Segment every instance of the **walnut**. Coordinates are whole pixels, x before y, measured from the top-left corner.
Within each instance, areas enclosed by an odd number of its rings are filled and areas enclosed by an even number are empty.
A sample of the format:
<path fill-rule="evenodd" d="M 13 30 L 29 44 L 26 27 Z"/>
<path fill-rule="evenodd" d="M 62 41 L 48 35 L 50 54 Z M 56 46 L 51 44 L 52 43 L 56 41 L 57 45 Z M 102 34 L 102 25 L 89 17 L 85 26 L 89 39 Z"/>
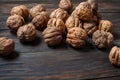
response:
<path fill-rule="evenodd" d="M 47 45 L 51 46 L 55 46 L 60 44 L 62 40 L 62 35 L 58 28 L 56 27 L 47 27 L 43 32 L 42 34 L 44 38 Z"/>
<path fill-rule="evenodd" d="M 22 42 L 28 42 L 32 41 L 36 38 L 37 34 L 37 32 L 35 26 L 33 24 L 29 23 L 30 24 L 27 24 L 23 26 L 22 26 L 18 29 L 17 34 L 18 39 Z"/>
<path fill-rule="evenodd" d="M 113 25 L 111 21 L 107 20 L 100 20 L 99 26 L 99 30 L 103 30 L 107 32 L 113 32 Z"/>
<path fill-rule="evenodd" d="M 92 9 L 89 3 L 87 2 L 81 2 L 76 8 L 73 12 L 72 15 L 77 15 L 79 18 L 80 19 L 84 21 L 89 21 L 93 18 L 93 14 Z"/>
<path fill-rule="evenodd" d="M 85 22 L 83 25 L 84 30 L 87 32 L 88 36 L 92 36 L 93 34 L 98 28 L 94 22 Z"/>
<path fill-rule="evenodd" d="M 109 59 L 111 63 L 112 64 L 116 66 L 120 67 L 120 48 L 116 46 L 114 46 L 111 50 L 109 55 Z"/>
<path fill-rule="evenodd" d="M 51 18 L 48 22 L 47 27 L 57 27 L 60 31 L 64 33 L 66 31 L 66 27 L 64 22 L 60 19 L 55 18 Z"/>
<path fill-rule="evenodd" d="M 95 22 L 97 26 L 98 24 L 99 26 L 99 23 L 102 18 L 101 14 L 100 13 L 96 13 L 96 15 L 94 15 L 91 21 Z"/>
<path fill-rule="evenodd" d="M 15 45 L 13 40 L 6 37 L 1 37 L 0 40 L 0 54 L 3 56 L 7 56 L 13 52 L 14 48 Z"/>
<path fill-rule="evenodd" d="M 78 48 L 79 48 L 85 45 L 86 43 L 87 35 L 85 31 L 86 30 L 81 29 L 83 28 L 76 27 L 71 28 L 69 31 L 68 31 L 66 40 L 68 43 L 69 44 L 73 47 Z"/>
<path fill-rule="evenodd" d="M 60 8 L 59 8 L 57 9 L 56 9 L 51 13 L 50 18 L 57 18 L 62 19 L 65 23 L 66 19 L 67 21 L 68 15 L 67 11 L 64 10 Z"/>
<path fill-rule="evenodd" d="M 25 22 L 23 18 L 24 17 L 22 17 L 19 15 L 15 15 L 17 14 L 13 15 L 12 15 L 7 18 L 6 25 L 10 28 L 11 32 L 16 33 L 19 27 L 23 25 Z"/>
<path fill-rule="evenodd" d="M 10 14 L 13 15 L 15 14 L 18 15 L 22 16 L 25 20 L 27 19 L 29 15 L 29 11 L 27 7 L 23 5 L 18 5 L 20 6 L 16 6 L 12 8 Z"/>
<path fill-rule="evenodd" d="M 73 5 L 70 0 L 60 0 L 59 5 L 59 7 L 69 12 L 72 10 L 73 6 Z"/>
<path fill-rule="evenodd" d="M 74 16 L 70 16 L 66 21 L 65 26 L 66 24 L 67 31 L 74 27 L 78 27 L 82 28 L 82 23 L 79 19 L 78 17 Z"/>
<path fill-rule="evenodd" d="M 86 1 L 90 4 L 94 14 L 96 14 L 98 10 L 98 4 L 96 0 L 88 0 Z"/>
<path fill-rule="evenodd" d="M 48 20 L 49 20 L 49 16 L 48 13 L 43 11 L 44 12 L 39 13 L 39 15 L 35 16 L 32 21 L 33 24 L 37 29 L 42 30 L 46 28 Z"/>
<path fill-rule="evenodd" d="M 47 10 L 42 6 L 44 5 L 39 4 L 35 6 L 30 9 L 30 14 L 32 18 L 33 18 L 39 14 L 40 12 L 45 11 Z"/>
<path fill-rule="evenodd" d="M 106 32 L 102 30 L 97 30 L 97 31 L 93 33 L 92 39 L 95 45 L 99 48 L 105 48 L 109 47 L 112 43 L 114 38 L 112 34 L 110 32 Z"/>

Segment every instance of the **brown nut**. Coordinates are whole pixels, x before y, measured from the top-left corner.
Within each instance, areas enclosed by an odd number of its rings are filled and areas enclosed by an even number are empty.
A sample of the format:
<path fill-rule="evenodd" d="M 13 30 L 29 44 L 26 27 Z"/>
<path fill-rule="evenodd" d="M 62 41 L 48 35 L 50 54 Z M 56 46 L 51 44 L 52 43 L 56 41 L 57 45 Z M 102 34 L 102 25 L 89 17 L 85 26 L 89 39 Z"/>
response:
<path fill-rule="evenodd" d="M 59 5 L 59 7 L 69 12 L 72 10 L 73 6 L 73 5 L 70 0 L 60 0 Z"/>
<path fill-rule="evenodd" d="M 42 30 L 46 28 L 47 27 L 47 23 L 49 19 L 49 17 L 48 13 L 43 11 L 44 12 L 39 13 L 39 15 L 35 16 L 32 21 L 33 25 L 37 28 L 36 29 Z"/>
<path fill-rule="evenodd" d="M 74 27 L 78 27 L 82 28 L 82 21 L 80 21 L 78 17 L 72 16 L 70 16 L 66 21 L 65 26 L 66 24 L 67 31 Z"/>
<path fill-rule="evenodd" d="M 18 29 L 17 34 L 18 39 L 22 42 L 28 42 L 32 41 L 36 38 L 37 34 L 37 32 L 35 26 L 33 24 L 29 23 L 30 24 L 27 24 L 23 26 L 22 26 Z"/>
<path fill-rule="evenodd" d="M 90 5 L 90 4 L 87 3 L 89 2 L 81 2 L 72 13 L 72 15 L 77 15 L 79 18 L 80 19 L 84 21 L 89 21 L 93 18 L 93 14 L 92 9 Z"/>
<path fill-rule="evenodd" d="M 13 15 L 15 14 L 18 15 L 22 16 L 25 20 L 27 19 L 29 15 L 29 11 L 27 7 L 23 5 L 18 5 L 20 6 L 16 6 L 12 8 L 10 14 Z"/>
<path fill-rule="evenodd" d="M 57 18 L 62 19 L 65 23 L 66 19 L 67 21 L 68 15 L 67 11 L 64 10 L 60 8 L 59 8 L 57 9 L 56 9 L 51 13 L 50 18 Z"/>
<path fill-rule="evenodd" d="M 98 28 L 94 22 L 85 22 L 83 25 L 84 30 L 87 32 L 88 36 L 92 36 L 93 34 Z"/>
<path fill-rule="evenodd" d="M 56 27 L 47 27 L 43 32 L 42 34 L 47 45 L 51 46 L 55 46 L 60 44 L 62 40 L 62 35 L 58 28 Z"/>
<path fill-rule="evenodd" d="M 114 46 L 111 50 L 109 55 L 109 59 L 111 63 L 112 64 L 116 66 L 120 67 L 120 48 L 116 46 Z"/>
<path fill-rule="evenodd" d="M 110 32 L 106 32 L 102 30 L 97 30 L 97 31 L 93 33 L 92 39 L 95 45 L 99 48 L 105 48 L 109 47 L 112 43 L 114 38 L 112 34 Z"/>
<path fill-rule="evenodd" d="M 39 4 L 35 6 L 30 9 L 30 14 L 32 18 L 33 18 L 39 14 L 40 12 L 45 11 L 47 10 L 42 6 L 44 5 Z"/>
<path fill-rule="evenodd" d="M 82 30 L 84 29 L 77 27 L 73 27 L 75 28 L 72 28 L 68 31 L 66 40 L 68 43 L 69 44 L 73 47 L 75 48 L 79 48 L 85 45 L 86 43 L 87 35 L 85 31 L 86 30 Z"/>
<path fill-rule="evenodd" d="M 12 15 L 7 18 L 6 25 L 10 28 L 11 32 L 16 33 L 19 27 L 23 25 L 25 22 L 23 18 L 24 17 L 22 17 L 19 15 L 15 15 L 17 14 L 13 15 Z"/>
<path fill-rule="evenodd" d="M 0 40 L 0 54 L 3 56 L 7 56 L 13 52 L 14 48 L 15 45 L 13 40 L 6 37 L 1 37 Z"/>
<path fill-rule="evenodd" d="M 64 33 L 66 31 L 66 27 L 64 22 L 60 19 L 55 18 L 51 18 L 48 22 L 47 27 L 57 27 L 60 31 Z"/>
<path fill-rule="evenodd" d="M 111 21 L 107 20 L 100 20 L 99 26 L 99 30 L 103 30 L 107 32 L 111 32 L 112 34 L 113 30 L 113 25 Z"/>

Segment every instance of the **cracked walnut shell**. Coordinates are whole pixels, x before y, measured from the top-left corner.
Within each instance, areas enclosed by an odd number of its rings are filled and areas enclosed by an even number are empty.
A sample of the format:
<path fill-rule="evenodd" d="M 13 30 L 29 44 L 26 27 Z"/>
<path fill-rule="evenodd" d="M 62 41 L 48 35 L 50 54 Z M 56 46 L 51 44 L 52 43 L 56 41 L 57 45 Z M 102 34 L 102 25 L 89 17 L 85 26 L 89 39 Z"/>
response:
<path fill-rule="evenodd" d="M 59 8 L 57 9 L 56 9 L 51 13 L 50 18 L 57 18 L 62 19 L 65 23 L 66 19 L 67 21 L 68 15 L 67 11 L 64 10 L 60 8 Z"/>
<path fill-rule="evenodd" d="M 32 41 L 36 38 L 37 34 L 37 32 L 35 26 L 33 24 L 29 23 L 29 24 L 24 25 L 19 28 L 17 32 L 17 36 L 20 41 L 23 42 L 28 42 Z"/>
<path fill-rule="evenodd" d="M 18 5 L 20 6 L 16 6 L 12 8 L 10 14 L 13 15 L 15 14 L 18 15 L 22 16 L 25 20 L 27 19 L 29 15 L 29 11 L 27 7 L 23 5 Z"/>
<path fill-rule="evenodd" d="M 7 56 L 13 52 L 14 48 L 15 45 L 13 40 L 6 37 L 1 37 L 0 40 L 0 54 L 3 56 Z"/>
<path fill-rule="evenodd" d="M 42 6 L 44 5 L 39 4 L 35 6 L 30 9 L 30 14 L 32 18 L 33 18 L 39 14 L 40 12 L 45 11 L 47 10 Z"/>
<path fill-rule="evenodd" d="M 93 33 L 92 39 L 95 45 L 99 48 L 105 48 L 109 47 L 112 43 L 114 38 L 112 34 L 110 32 L 106 32 L 102 30 L 97 30 L 97 31 Z"/>
<path fill-rule="evenodd" d="M 62 40 L 62 34 L 57 27 L 47 27 L 43 32 L 42 34 L 47 45 L 51 46 L 55 46 L 60 44 Z"/>
<path fill-rule="evenodd" d="M 84 29 L 77 27 L 73 27 L 75 28 L 72 28 L 68 31 L 66 40 L 68 43 L 69 44 L 73 47 L 78 48 L 79 48 L 85 45 L 86 43 L 87 35 L 85 31 L 86 30 L 82 30 Z"/>
<path fill-rule="evenodd" d="M 52 18 L 48 21 L 47 26 L 48 27 L 57 27 L 60 31 L 64 33 L 65 31 L 66 33 L 66 27 L 64 22 L 63 21 L 63 20 L 55 18 Z"/>
<path fill-rule="evenodd" d="M 107 20 L 100 20 L 99 26 L 99 30 L 103 30 L 107 32 L 111 32 L 112 34 L 113 30 L 113 25 L 111 21 Z"/>
<path fill-rule="evenodd" d="M 10 28 L 11 32 L 16 33 L 19 27 L 23 25 L 25 22 L 23 18 L 24 17 L 22 17 L 19 15 L 15 15 L 17 14 L 13 15 L 12 15 L 7 18 L 6 25 Z"/>
<path fill-rule="evenodd" d="M 66 24 L 67 31 L 74 27 L 78 27 L 82 28 L 82 21 L 80 21 L 78 17 L 74 16 L 70 16 L 66 21 L 65 26 Z"/>
<path fill-rule="evenodd" d="M 109 55 L 109 59 L 111 63 L 112 64 L 116 66 L 120 67 L 120 48 L 116 46 L 114 46 L 111 50 Z"/>
<path fill-rule="evenodd" d="M 39 15 L 35 16 L 32 21 L 33 25 L 37 28 L 36 29 L 42 30 L 46 28 L 48 20 L 49 20 L 49 16 L 47 12 L 43 11 L 44 12 L 39 13 Z"/>

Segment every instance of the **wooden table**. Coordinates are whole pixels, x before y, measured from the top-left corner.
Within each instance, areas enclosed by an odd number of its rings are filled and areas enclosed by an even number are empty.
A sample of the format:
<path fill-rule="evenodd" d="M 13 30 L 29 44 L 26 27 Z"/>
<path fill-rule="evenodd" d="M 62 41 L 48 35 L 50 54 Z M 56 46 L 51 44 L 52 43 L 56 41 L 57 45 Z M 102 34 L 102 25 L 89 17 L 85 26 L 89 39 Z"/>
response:
<path fill-rule="evenodd" d="M 18 39 L 17 40 L 16 35 L 11 34 L 7 26 L 6 25 L 6 20 L 12 7 L 15 6 L 22 4 L 28 6 L 28 8 L 30 8 L 35 5 L 39 3 L 42 3 L 46 8 L 49 13 L 58 7 L 59 0 L 0 0 L 0 37 L 2 36 L 6 36 L 10 38 L 14 39 L 16 47 L 15 46 L 15 51 L 8 57 L 0 57 L 0 80 L 76 80 L 85 79 L 112 80 L 120 80 L 120 68 L 117 68 L 111 65 L 109 61 L 108 57 L 110 50 L 110 48 L 105 50 L 106 49 L 102 50 L 97 48 L 91 43 L 91 39 L 89 38 L 86 46 L 80 49 L 74 49 L 72 48 L 64 42 L 59 46 L 57 47 L 48 47 L 45 43 L 42 36 L 40 31 L 38 31 L 38 36 L 35 41 L 29 44 L 24 44 L 20 43 Z M 103 15 L 103 19 L 107 19 L 112 21 L 114 24 L 114 35 L 115 37 L 114 44 L 120 45 L 120 0 L 100 0 L 98 1 L 99 5 L 99 12 Z M 78 5 L 81 1 L 85 1 L 83 0 L 72 0 L 74 7 Z"/>

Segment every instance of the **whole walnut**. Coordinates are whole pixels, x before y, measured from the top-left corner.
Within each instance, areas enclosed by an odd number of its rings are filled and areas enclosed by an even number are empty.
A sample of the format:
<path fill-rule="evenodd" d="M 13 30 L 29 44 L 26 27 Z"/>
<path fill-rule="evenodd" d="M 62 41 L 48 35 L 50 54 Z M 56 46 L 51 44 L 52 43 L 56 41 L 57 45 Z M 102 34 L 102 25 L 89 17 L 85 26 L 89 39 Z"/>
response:
<path fill-rule="evenodd" d="M 113 25 L 111 21 L 107 20 L 100 20 L 99 25 L 99 30 L 103 30 L 107 32 L 113 32 Z"/>
<path fill-rule="evenodd" d="M 6 37 L 1 37 L 0 40 L 0 55 L 5 56 L 7 56 L 13 52 L 15 45 L 13 40 Z"/>
<path fill-rule="evenodd" d="M 47 45 L 51 46 L 55 46 L 60 44 L 62 40 L 62 35 L 58 28 L 56 27 L 47 27 L 43 32 L 42 34 Z"/>
<path fill-rule="evenodd" d="M 112 43 L 114 38 L 112 34 L 110 32 L 106 32 L 102 30 L 97 30 L 97 31 L 93 33 L 92 39 L 95 45 L 99 48 L 105 48 L 109 47 Z"/>
<path fill-rule="evenodd" d="M 77 27 L 74 27 L 72 28 L 68 31 L 66 40 L 68 43 L 69 44 L 73 47 L 75 48 L 79 48 L 85 45 L 86 44 L 87 34 L 88 33 L 84 32 L 86 31 L 81 28 Z"/>
<path fill-rule="evenodd" d="M 72 10 L 73 6 L 73 5 L 70 0 L 60 0 L 59 5 L 59 7 L 69 12 Z"/>
<path fill-rule="evenodd" d="M 10 28 L 11 32 L 16 33 L 19 27 L 23 25 L 25 22 L 23 18 L 24 17 L 22 17 L 19 15 L 15 15 L 17 14 L 13 15 L 12 15 L 7 18 L 6 25 Z"/>
<path fill-rule="evenodd" d="M 98 28 L 94 22 L 85 22 L 83 25 L 84 30 L 87 32 L 88 36 L 92 36 L 93 34 Z"/>
<path fill-rule="evenodd" d="M 81 2 L 72 13 L 72 15 L 77 15 L 79 18 L 80 19 L 83 21 L 89 21 L 93 18 L 93 14 L 92 9 L 89 3 L 87 2 Z"/>
<path fill-rule="evenodd" d="M 18 5 L 20 6 L 16 6 L 12 8 L 10 14 L 13 15 L 15 14 L 18 15 L 22 16 L 25 20 L 27 19 L 29 15 L 29 11 L 27 7 L 24 5 Z"/>
<path fill-rule="evenodd" d="M 43 11 L 44 12 L 39 13 L 39 15 L 35 16 L 32 21 L 33 25 L 37 28 L 36 29 L 42 30 L 46 28 L 47 24 L 48 21 L 50 17 L 49 16 L 47 12 Z"/>
<path fill-rule="evenodd" d="M 24 25 L 19 28 L 17 32 L 17 36 L 20 41 L 23 42 L 29 42 L 33 41 L 36 37 L 37 35 L 37 31 L 34 25 L 30 23 L 25 25 Z"/>
<path fill-rule="evenodd" d="M 59 8 L 57 9 L 56 9 L 51 13 L 50 18 L 57 18 L 61 19 L 65 22 L 67 20 L 68 16 L 67 10 L 66 12 L 64 9 Z"/>
<path fill-rule="evenodd" d="M 67 31 L 74 27 L 78 27 L 82 28 L 82 21 L 80 21 L 78 17 L 74 16 L 70 16 L 66 21 L 65 26 L 66 24 Z"/>
<path fill-rule="evenodd" d="M 44 5 L 39 4 L 35 6 L 30 9 L 30 14 L 32 18 L 33 18 L 39 14 L 40 12 L 45 11 L 47 10 L 42 6 Z"/>
<path fill-rule="evenodd" d="M 109 59 L 111 63 L 112 64 L 116 66 L 120 67 L 120 48 L 116 46 L 114 46 L 111 50 L 109 55 Z"/>
<path fill-rule="evenodd" d="M 52 18 L 48 21 L 47 26 L 48 27 L 57 27 L 60 31 L 64 33 L 65 31 L 66 33 L 66 27 L 64 22 L 63 21 L 63 20 L 55 18 Z"/>

